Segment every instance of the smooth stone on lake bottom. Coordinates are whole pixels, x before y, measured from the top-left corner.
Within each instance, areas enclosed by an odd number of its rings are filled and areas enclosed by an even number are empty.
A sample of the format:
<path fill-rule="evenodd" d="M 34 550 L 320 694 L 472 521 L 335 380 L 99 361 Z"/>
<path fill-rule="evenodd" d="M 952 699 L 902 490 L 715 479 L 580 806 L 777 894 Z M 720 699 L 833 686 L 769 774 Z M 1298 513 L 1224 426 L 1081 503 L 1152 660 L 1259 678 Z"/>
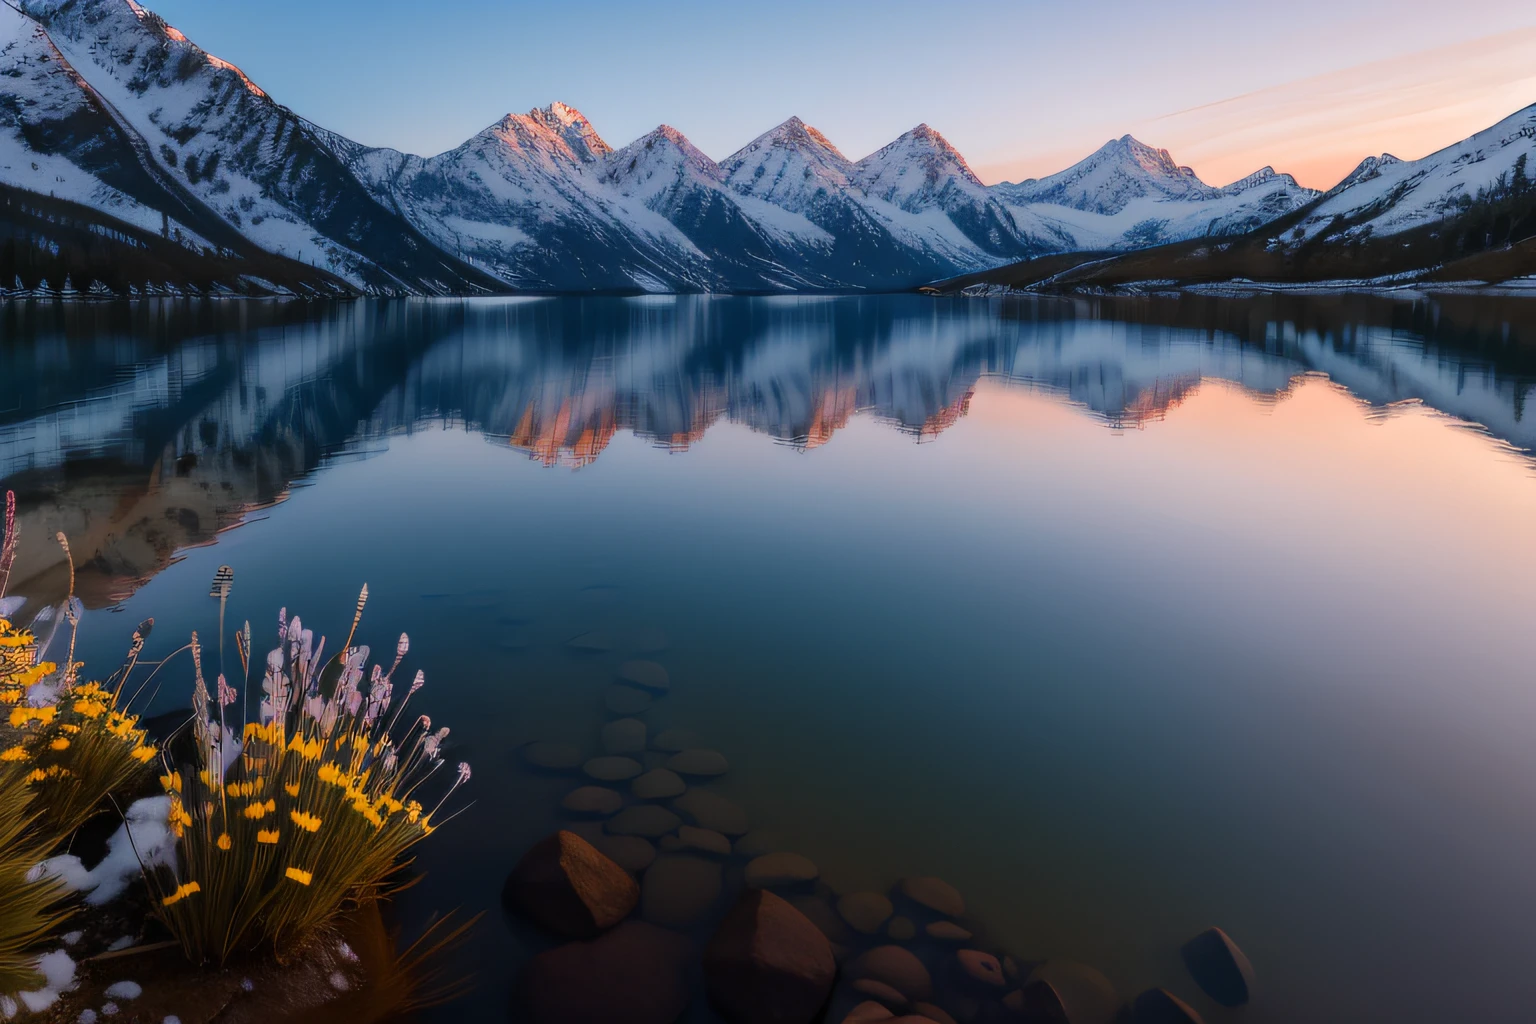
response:
<path fill-rule="evenodd" d="M 713 777 L 725 774 L 728 769 L 728 763 L 725 757 L 717 751 L 701 749 L 689 749 L 677 753 L 668 759 L 664 766 L 682 775 Z"/>
<path fill-rule="evenodd" d="M 591 840 L 597 849 L 631 874 L 642 874 L 657 858 L 657 848 L 647 839 L 636 836 L 625 836 L 602 834 Z"/>
<path fill-rule="evenodd" d="M 962 917 L 965 912 L 965 903 L 957 889 L 937 877 L 908 877 L 902 879 L 899 884 L 900 891 L 914 902 L 941 915 L 949 917 Z"/>
<path fill-rule="evenodd" d="M 746 813 L 741 807 L 728 799 L 705 789 L 693 788 L 673 801 L 672 807 L 691 819 L 697 825 L 732 837 L 745 835 L 748 830 L 748 821 Z"/>
<path fill-rule="evenodd" d="M 967 949 L 956 952 L 956 960 L 963 975 L 967 978 L 985 987 L 1001 989 L 1006 985 L 1006 978 L 1001 964 L 995 956 L 981 951 Z"/>
<path fill-rule="evenodd" d="M 1182 946 L 1181 953 L 1185 964 L 1191 976 L 1214 1001 L 1226 1007 L 1236 1007 L 1246 1004 L 1250 997 L 1254 976 L 1252 966 L 1248 959 L 1225 932 L 1214 926 Z"/>
<path fill-rule="evenodd" d="M 642 754 L 646 748 L 647 727 L 644 722 L 633 718 L 624 718 L 604 724 L 601 733 L 601 741 L 605 753 L 612 755 Z"/>
<path fill-rule="evenodd" d="M 609 819 L 604 826 L 607 832 L 614 835 L 626 835 L 656 838 L 670 833 L 681 824 L 681 820 L 676 814 L 659 805 L 648 804 L 630 806 Z"/>
<path fill-rule="evenodd" d="M 846 966 L 845 975 L 851 982 L 868 978 L 880 982 L 894 989 L 910 1000 L 926 1000 L 932 995 L 932 980 L 928 970 L 914 954 L 899 946 L 886 945 L 867 950 Z"/>
<path fill-rule="evenodd" d="M 691 850 L 721 856 L 729 856 L 731 852 L 731 841 L 721 833 L 692 826 L 681 825 L 676 836 L 666 836 L 661 840 L 662 849 L 675 852 Z"/>
<path fill-rule="evenodd" d="M 566 642 L 566 646 L 577 650 L 599 652 L 611 651 L 614 645 L 612 636 L 602 631 L 589 631 L 572 638 Z"/>
<path fill-rule="evenodd" d="M 814 862 L 801 855 L 792 853 L 774 853 L 758 857 L 749 862 L 745 869 L 745 884 L 751 888 L 761 888 L 779 885 L 793 885 L 814 881 L 819 875 L 819 870 Z"/>
<path fill-rule="evenodd" d="M 541 953 L 533 959 L 523 977 L 519 995 L 530 1024 L 672 1024 L 685 1011 L 691 995 L 687 972 L 694 957 L 694 945 L 683 936 L 640 921 L 627 921 L 594 941 L 572 943 Z"/>
<path fill-rule="evenodd" d="M 831 992 L 837 968 L 830 943 L 814 924 L 790 904 L 770 892 L 745 892 L 717 929 L 705 951 L 703 963 L 710 1000 L 733 1024 L 802 1024 L 814 1019 Z"/>
<path fill-rule="evenodd" d="M 723 869 L 719 862 L 707 858 L 689 855 L 668 854 L 659 857 L 644 874 L 641 889 L 640 903 L 642 916 L 649 922 L 675 928 L 689 928 L 703 920 L 711 912 L 721 895 L 723 887 Z"/>
<path fill-rule="evenodd" d="M 687 786 L 677 774 L 664 768 L 655 768 L 634 779 L 631 784 L 631 789 L 634 796 L 640 799 L 647 800 L 665 799 L 680 796 L 686 792 Z"/>
<path fill-rule="evenodd" d="M 837 909 L 842 918 L 857 931 L 867 935 L 876 934 L 895 911 L 891 902 L 885 895 L 873 892 L 857 892 L 845 895 L 838 900 Z"/>
<path fill-rule="evenodd" d="M 673 728 L 664 730 L 654 736 L 650 744 L 656 750 L 669 753 L 676 753 L 699 746 L 697 735 L 691 730 Z"/>
<path fill-rule="evenodd" d="M 581 750 L 573 745 L 547 741 L 537 741 L 525 745 L 521 750 L 522 759 L 528 764 L 541 769 L 562 771 L 578 769 L 586 758 Z"/>
<path fill-rule="evenodd" d="M 969 940 L 974 936 L 970 931 L 950 921 L 939 921 L 927 924 L 925 931 L 929 937 L 942 942 L 964 942 Z"/>
<path fill-rule="evenodd" d="M 623 805 L 623 796 L 616 791 L 602 786 L 583 786 L 568 793 L 562 802 L 562 807 L 569 812 L 580 814 L 610 815 L 618 811 Z"/>
<path fill-rule="evenodd" d="M 624 682 L 650 690 L 664 692 L 670 688 L 670 679 L 667 670 L 661 665 L 653 661 L 639 660 L 631 660 L 624 663 L 619 670 L 619 676 Z"/>
<path fill-rule="evenodd" d="M 509 907 L 549 931 L 566 938 L 590 938 L 622 921 L 634 909 L 640 891 L 628 873 L 581 837 L 569 831 L 560 831 L 540 841 L 523 856 L 508 878 L 502 897 Z"/>
<path fill-rule="evenodd" d="M 1104 975 L 1092 967 L 1069 961 L 1049 961 L 1034 970 L 1019 994 L 1022 1011 L 1027 1020 L 1062 1021 L 1068 1024 L 1110 1024 L 1118 1018 L 1123 1004 L 1116 991 Z"/>
<path fill-rule="evenodd" d="M 917 935 L 916 924 L 910 919 L 904 916 L 898 916 L 891 919 L 886 928 L 886 933 L 888 937 L 894 940 L 903 942 L 910 941 Z"/>
<path fill-rule="evenodd" d="M 640 774 L 643 769 L 639 762 L 627 757 L 617 756 L 606 756 L 589 759 L 583 766 L 583 770 L 589 777 L 601 781 L 621 781 L 631 779 Z"/>
<path fill-rule="evenodd" d="M 650 694 L 627 685 L 615 685 L 609 687 L 605 694 L 605 706 L 609 712 L 626 716 L 634 715 L 646 712 L 652 706 L 652 698 Z"/>
<path fill-rule="evenodd" d="M 894 1011 L 904 1010 L 910 1001 L 905 995 L 883 982 L 869 978 L 854 980 L 849 987 L 853 992 L 879 1002 Z"/>
<path fill-rule="evenodd" d="M 1131 1024 L 1203 1024 L 1203 1019 L 1194 1009 L 1166 990 L 1158 988 L 1145 991 L 1135 1000 L 1132 1011 Z"/>

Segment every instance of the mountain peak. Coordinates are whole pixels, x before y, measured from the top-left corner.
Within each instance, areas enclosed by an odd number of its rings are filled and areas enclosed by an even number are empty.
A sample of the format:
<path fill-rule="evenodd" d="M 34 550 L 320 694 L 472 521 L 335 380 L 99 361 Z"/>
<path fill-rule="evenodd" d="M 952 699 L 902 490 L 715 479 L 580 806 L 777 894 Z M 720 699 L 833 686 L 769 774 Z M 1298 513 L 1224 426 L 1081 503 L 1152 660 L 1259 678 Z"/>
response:
<path fill-rule="evenodd" d="M 690 173 L 714 181 L 720 181 L 723 177 L 720 167 L 704 153 L 696 148 L 681 132 L 671 126 L 663 124 L 626 146 L 613 152 L 607 158 L 602 180 L 625 186 L 653 180 L 659 175 L 665 180 L 678 181 Z"/>
<path fill-rule="evenodd" d="M 586 163 L 595 162 L 612 152 L 612 148 L 600 136 L 587 118 L 578 110 L 558 100 L 544 107 L 531 110 L 526 116 L 532 121 L 539 123 L 564 139 L 579 159 Z"/>
<path fill-rule="evenodd" d="M 1153 148 L 1128 134 L 1109 141 L 1079 163 L 1057 174 L 1007 187 L 1017 201 L 1049 203 L 1108 214 L 1117 213 L 1135 199 L 1180 200 L 1210 198 L 1220 193 L 1202 182 L 1191 168 L 1178 165 L 1167 150 Z"/>
<path fill-rule="evenodd" d="M 910 209 L 918 209 L 929 205 L 953 181 L 964 187 L 985 188 L 961 155 L 938 131 L 923 123 L 905 133 L 893 142 L 855 164 L 856 179 L 868 194 Z"/>
<path fill-rule="evenodd" d="M 788 119 L 753 142 L 747 148 L 754 146 L 765 141 L 775 145 L 788 145 L 798 147 L 808 147 L 827 151 L 839 161 L 845 163 L 849 162 L 845 156 L 825 135 L 795 115 Z"/>

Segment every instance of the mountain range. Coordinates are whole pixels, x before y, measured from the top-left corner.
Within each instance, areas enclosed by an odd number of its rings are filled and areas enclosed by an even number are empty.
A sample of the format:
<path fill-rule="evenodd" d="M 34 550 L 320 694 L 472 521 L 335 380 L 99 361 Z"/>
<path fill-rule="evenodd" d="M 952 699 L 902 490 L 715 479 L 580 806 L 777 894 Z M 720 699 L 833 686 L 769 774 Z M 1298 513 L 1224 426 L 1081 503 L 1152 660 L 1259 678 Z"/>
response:
<path fill-rule="evenodd" d="M 1121 253 L 1253 236 L 1284 225 L 1288 245 L 1341 237 L 1337 224 L 1422 226 L 1425 217 L 1455 215 L 1470 176 L 1413 180 L 1413 216 L 1359 221 L 1359 196 L 1375 207 L 1405 201 L 1392 187 L 1408 165 L 1376 158 L 1325 195 L 1267 167 L 1223 187 L 1210 186 L 1169 156 L 1126 135 L 1055 176 L 988 187 L 940 133 L 923 124 L 865 158 L 852 161 L 818 130 L 793 117 L 717 163 L 667 125 L 615 150 L 580 112 L 561 103 L 506 117 L 449 152 L 427 158 L 358 144 L 285 108 L 235 66 L 206 52 L 133 0 L 24 0 L 0 8 L 0 194 L 6 231 L 0 244 L 0 286 L 13 292 L 401 294 L 736 292 L 899 290 L 1089 252 L 1100 262 Z"/>

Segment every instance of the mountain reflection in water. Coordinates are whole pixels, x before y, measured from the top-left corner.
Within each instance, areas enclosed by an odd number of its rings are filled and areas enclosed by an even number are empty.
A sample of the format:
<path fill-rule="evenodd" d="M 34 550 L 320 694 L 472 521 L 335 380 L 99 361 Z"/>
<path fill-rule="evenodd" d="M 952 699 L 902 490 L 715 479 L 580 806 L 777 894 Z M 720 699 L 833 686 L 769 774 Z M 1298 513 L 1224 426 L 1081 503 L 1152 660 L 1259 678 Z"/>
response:
<path fill-rule="evenodd" d="M 1300 374 L 1323 373 L 1387 416 L 1396 403 L 1415 400 L 1481 427 L 1520 450 L 1536 449 L 1536 430 L 1524 417 L 1524 399 L 1536 375 L 1536 301 L 1450 298 L 1412 301 L 1347 296 L 1109 300 L 973 300 L 888 296 L 835 298 L 688 298 L 268 303 L 12 304 L 0 312 L 0 481 L 21 496 L 25 544 L 17 571 L 23 590 L 44 598 L 63 593 L 64 568 L 48 539 L 59 528 L 96 556 L 81 572 L 81 594 L 95 608 L 120 601 L 188 546 L 206 543 L 251 512 L 275 502 L 326 459 L 367 455 L 382 439 L 424 423 L 459 423 L 550 467 L 593 463 L 621 430 L 682 453 L 724 419 L 804 451 L 826 445 L 856 415 L 869 415 L 924 443 L 964 417 L 977 382 L 986 376 L 1058 394 L 1117 430 L 1154 424 L 1206 379 L 1229 381 L 1260 402 L 1282 401 Z"/>

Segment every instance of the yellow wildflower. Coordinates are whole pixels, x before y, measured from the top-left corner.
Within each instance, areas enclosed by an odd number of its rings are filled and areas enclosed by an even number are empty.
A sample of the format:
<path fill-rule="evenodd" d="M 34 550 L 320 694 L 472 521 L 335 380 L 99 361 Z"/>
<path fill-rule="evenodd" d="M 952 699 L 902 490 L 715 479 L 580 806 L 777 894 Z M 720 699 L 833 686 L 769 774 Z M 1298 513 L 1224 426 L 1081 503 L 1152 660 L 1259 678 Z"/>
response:
<path fill-rule="evenodd" d="M 297 782 L 285 785 L 284 788 L 285 792 L 291 797 L 297 798 L 299 791 L 299 785 Z"/>
<path fill-rule="evenodd" d="M 153 746 L 141 746 L 137 747 L 130 752 L 130 756 L 143 763 L 147 763 L 155 757 L 158 752 L 157 748 Z"/>
<path fill-rule="evenodd" d="M 259 830 L 257 834 L 257 842 L 261 844 L 275 844 L 279 841 L 280 835 L 279 830 L 273 829 L 271 830 Z"/>
<path fill-rule="evenodd" d="M 92 719 L 98 718 L 108 710 L 106 704 L 98 700 L 89 699 L 75 701 L 73 709 L 76 713 Z"/>
<path fill-rule="evenodd" d="M 58 737 L 49 744 L 50 749 L 56 751 L 62 751 L 68 749 L 70 745 L 70 740 L 63 737 Z"/>
<path fill-rule="evenodd" d="M 244 816 L 253 820 L 261 820 L 266 814 L 275 812 L 276 805 L 274 800 L 270 799 L 263 803 L 258 801 L 247 805 L 243 812 Z"/>
<path fill-rule="evenodd" d="M 168 907 L 185 898 L 201 891 L 199 882 L 194 881 L 179 885 L 176 891 L 163 899 L 163 906 Z"/>
<path fill-rule="evenodd" d="M 353 803 L 352 807 L 367 820 L 376 827 L 382 827 L 384 821 L 377 810 L 364 801 L 360 800 Z"/>
<path fill-rule="evenodd" d="M 217 847 L 222 851 L 229 851 L 232 847 L 232 838 L 226 833 L 221 833 L 217 840 Z"/>
<path fill-rule="evenodd" d="M 17 745 L 6 750 L 0 754 L 0 762 L 14 762 L 24 760 L 28 757 L 27 752 L 24 747 Z"/>
<path fill-rule="evenodd" d="M 312 879 L 312 873 L 293 867 L 286 868 L 285 877 L 306 886 L 310 886 Z"/>

